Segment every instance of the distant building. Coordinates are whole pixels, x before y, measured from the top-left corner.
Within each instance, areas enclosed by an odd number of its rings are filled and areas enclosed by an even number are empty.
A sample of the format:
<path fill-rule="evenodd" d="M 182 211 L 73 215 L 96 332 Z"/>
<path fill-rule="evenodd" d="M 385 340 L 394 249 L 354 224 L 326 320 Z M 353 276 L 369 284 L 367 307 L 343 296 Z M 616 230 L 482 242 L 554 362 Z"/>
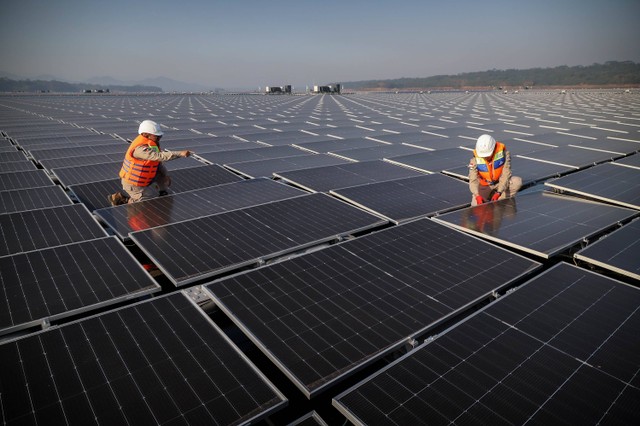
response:
<path fill-rule="evenodd" d="M 342 88 L 341 84 L 337 84 L 333 85 L 329 85 L 325 86 L 314 85 L 313 88 L 313 93 L 335 93 L 340 94 Z"/>
<path fill-rule="evenodd" d="M 283 86 L 266 86 L 265 91 L 266 94 L 288 94 L 292 93 L 292 86 L 290 85 L 287 85 Z"/>

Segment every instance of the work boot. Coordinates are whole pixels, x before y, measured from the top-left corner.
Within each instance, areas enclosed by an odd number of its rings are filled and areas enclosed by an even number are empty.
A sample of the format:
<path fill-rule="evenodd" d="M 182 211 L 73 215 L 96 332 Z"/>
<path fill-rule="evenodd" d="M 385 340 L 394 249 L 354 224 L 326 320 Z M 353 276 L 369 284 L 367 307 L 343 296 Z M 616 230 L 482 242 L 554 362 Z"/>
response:
<path fill-rule="evenodd" d="M 120 192 L 116 192 L 116 193 L 108 195 L 108 199 L 109 203 L 113 206 L 124 205 L 122 204 L 127 204 L 130 198 L 126 196 Z"/>

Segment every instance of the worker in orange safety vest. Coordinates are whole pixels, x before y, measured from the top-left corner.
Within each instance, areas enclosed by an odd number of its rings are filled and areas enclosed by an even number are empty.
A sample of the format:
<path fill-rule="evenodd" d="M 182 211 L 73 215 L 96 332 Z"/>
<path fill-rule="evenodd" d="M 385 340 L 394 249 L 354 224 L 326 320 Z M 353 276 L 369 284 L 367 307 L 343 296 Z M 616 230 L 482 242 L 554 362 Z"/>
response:
<path fill-rule="evenodd" d="M 177 151 L 161 151 L 159 143 L 163 133 L 158 123 L 150 120 L 144 120 L 139 127 L 138 135 L 130 145 L 126 152 L 122 167 L 119 174 L 125 194 L 120 192 L 108 195 L 108 200 L 112 205 L 116 205 L 141 201 L 166 194 L 171 181 L 163 162 L 179 158 L 187 157 L 192 154 L 189 150 Z"/>
<path fill-rule="evenodd" d="M 497 142 L 491 135 L 485 134 L 478 138 L 474 152 L 474 157 L 470 160 L 469 167 L 469 188 L 472 195 L 472 206 L 511 197 L 522 187 L 522 179 L 517 176 L 512 176 L 510 154 L 503 143 Z"/>

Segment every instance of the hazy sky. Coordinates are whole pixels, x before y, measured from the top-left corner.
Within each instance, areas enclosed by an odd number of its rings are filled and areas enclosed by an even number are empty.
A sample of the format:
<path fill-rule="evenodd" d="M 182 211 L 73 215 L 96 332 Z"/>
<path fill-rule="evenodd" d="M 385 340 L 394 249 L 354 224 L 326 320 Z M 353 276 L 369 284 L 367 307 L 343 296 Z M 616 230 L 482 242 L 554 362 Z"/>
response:
<path fill-rule="evenodd" d="M 495 69 L 588 65 L 612 60 L 640 62 L 640 0 L 454 0 L 424 1 L 332 0 L 312 1 L 248 0 L 170 1 L 100 0 L 0 0 L 0 71 L 28 78 L 46 74 L 77 82 L 101 75 L 131 81 L 162 76 L 212 87 L 232 88 L 290 84 L 298 85 L 406 77 L 418 77 Z"/>

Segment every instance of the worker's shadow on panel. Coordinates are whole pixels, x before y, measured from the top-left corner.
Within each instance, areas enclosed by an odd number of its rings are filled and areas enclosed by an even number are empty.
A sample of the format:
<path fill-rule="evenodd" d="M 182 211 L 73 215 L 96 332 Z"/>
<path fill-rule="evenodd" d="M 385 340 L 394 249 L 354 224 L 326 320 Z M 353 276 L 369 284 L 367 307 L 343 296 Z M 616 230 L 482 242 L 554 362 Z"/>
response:
<path fill-rule="evenodd" d="M 486 203 L 462 210 L 461 225 L 468 229 L 491 236 L 498 236 L 500 229 L 505 218 L 514 218 L 517 212 L 516 198 L 510 198 L 498 201 Z"/>

